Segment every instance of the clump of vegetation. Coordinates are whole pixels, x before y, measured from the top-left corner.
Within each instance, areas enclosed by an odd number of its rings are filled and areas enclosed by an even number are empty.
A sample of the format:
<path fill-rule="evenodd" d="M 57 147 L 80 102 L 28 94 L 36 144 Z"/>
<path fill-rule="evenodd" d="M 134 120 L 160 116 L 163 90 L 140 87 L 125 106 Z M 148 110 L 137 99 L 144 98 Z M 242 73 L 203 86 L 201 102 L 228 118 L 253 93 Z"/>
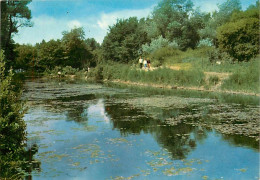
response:
<path fill-rule="evenodd" d="M 21 96 L 21 91 L 16 89 L 12 84 L 13 73 L 12 70 L 7 71 L 5 65 L 3 51 L 0 51 L 0 143 L 0 177 L 9 179 L 22 179 L 25 174 L 26 168 L 30 167 L 33 164 L 28 164 L 29 158 L 25 149 L 26 141 L 26 125 L 23 119 L 24 114 L 26 110 L 22 101 L 20 100 Z M 29 150 L 34 152 L 31 154 L 35 154 L 37 150 L 37 146 L 34 146 Z"/>
<path fill-rule="evenodd" d="M 260 74 L 259 69 L 259 63 L 260 57 L 256 58 L 250 62 L 245 62 L 240 64 L 240 65 L 228 79 L 224 81 L 222 85 L 222 89 L 233 90 L 241 90 L 246 91 L 259 93 L 260 92 L 259 81 Z"/>

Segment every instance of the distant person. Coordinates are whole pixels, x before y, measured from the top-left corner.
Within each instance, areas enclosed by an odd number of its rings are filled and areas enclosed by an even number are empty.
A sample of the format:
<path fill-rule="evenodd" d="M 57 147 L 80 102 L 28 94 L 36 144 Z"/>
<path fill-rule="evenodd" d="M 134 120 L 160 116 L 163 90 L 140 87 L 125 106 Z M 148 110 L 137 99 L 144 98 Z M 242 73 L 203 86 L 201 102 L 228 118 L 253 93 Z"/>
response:
<path fill-rule="evenodd" d="M 147 67 L 147 61 L 148 60 L 144 59 L 143 63 L 145 70 Z"/>
<path fill-rule="evenodd" d="M 151 62 L 149 58 L 147 61 L 148 68 L 149 70 L 151 66 Z"/>
<path fill-rule="evenodd" d="M 141 56 L 140 55 L 139 64 L 140 69 L 142 69 L 143 64 L 143 60 Z"/>

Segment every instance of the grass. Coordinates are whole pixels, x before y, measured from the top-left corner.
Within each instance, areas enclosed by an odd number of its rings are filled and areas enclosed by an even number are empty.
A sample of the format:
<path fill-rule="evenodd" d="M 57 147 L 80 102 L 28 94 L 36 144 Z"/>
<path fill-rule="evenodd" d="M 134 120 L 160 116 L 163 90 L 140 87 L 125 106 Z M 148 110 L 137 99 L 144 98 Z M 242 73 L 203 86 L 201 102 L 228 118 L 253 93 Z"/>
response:
<path fill-rule="evenodd" d="M 198 49 L 196 50 L 188 50 L 186 55 L 184 51 L 185 57 L 181 63 L 175 63 L 165 62 L 164 67 L 158 68 L 152 71 L 144 71 L 139 69 L 135 66 L 131 66 L 126 64 L 122 64 L 111 62 L 107 62 L 99 65 L 88 73 L 88 77 L 92 78 L 96 80 L 105 80 L 103 79 L 112 80 L 119 80 L 136 82 L 154 84 L 158 84 L 176 86 L 182 86 L 189 87 L 193 86 L 197 87 L 204 86 L 205 88 L 214 86 L 218 84 L 222 81 L 220 85 L 222 90 L 229 90 L 247 92 L 260 93 L 259 82 L 259 62 L 260 58 L 258 57 L 248 62 L 234 63 L 224 62 L 220 65 L 211 63 L 206 59 L 207 55 L 204 54 L 209 50 L 207 49 Z M 229 78 L 222 80 L 217 76 L 210 76 L 208 80 L 208 85 L 205 81 L 205 77 L 204 72 L 227 72 L 231 74 Z M 174 67 L 179 67 L 178 70 L 168 68 L 170 64 Z"/>
<path fill-rule="evenodd" d="M 210 72 L 229 73 L 231 74 L 229 78 L 223 81 L 221 86 L 222 90 L 231 90 L 238 91 L 260 93 L 259 80 L 259 69 L 260 55 L 252 59 L 248 62 L 232 62 L 228 59 L 222 59 L 221 64 L 211 63 L 209 60 L 209 55 L 211 51 L 214 51 L 214 48 L 210 47 L 199 48 L 194 50 L 190 49 L 184 52 L 177 51 L 178 53 L 165 58 L 164 65 L 176 69 L 192 71 L 196 70 L 200 72 Z M 216 76 L 215 78 L 214 76 L 209 78 L 209 85 L 216 85 L 221 80 Z"/>
<path fill-rule="evenodd" d="M 209 85 L 214 85 L 218 84 L 220 80 L 218 76 L 210 76 L 209 79 Z"/>
<path fill-rule="evenodd" d="M 204 74 L 202 71 L 196 70 L 186 70 L 188 71 L 183 70 L 177 71 L 179 70 L 174 70 L 167 68 L 159 68 L 155 70 L 151 71 L 145 71 L 137 69 L 128 65 L 114 63 L 110 63 L 108 64 L 101 64 L 93 70 L 88 74 L 88 77 L 91 77 L 97 80 L 108 79 L 106 80 L 111 80 L 120 79 L 120 80 L 137 82 L 146 83 L 157 84 L 185 86 L 200 86 L 204 84 Z"/>
<path fill-rule="evenodd" d="M 259 65 L 259 58 L 255 58 L 249 62 L 240 64 L 233 72 L 233 73 L 228 79 L 224 81 L 222 85 L 222 89 L 231 90 L 235 90 L 240 91 L 238 90 L 249 92 L 254 92 L 259 93 L 260 91 L 259 76 L 260 78 Z"/>

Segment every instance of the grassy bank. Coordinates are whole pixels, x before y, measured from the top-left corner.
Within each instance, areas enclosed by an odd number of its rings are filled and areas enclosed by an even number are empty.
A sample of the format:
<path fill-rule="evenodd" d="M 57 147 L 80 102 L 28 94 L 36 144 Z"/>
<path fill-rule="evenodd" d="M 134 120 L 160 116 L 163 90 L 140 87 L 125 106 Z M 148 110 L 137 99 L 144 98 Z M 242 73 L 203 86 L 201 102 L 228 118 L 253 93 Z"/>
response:
<path fill-rule="evenodd" d="M 138 83 L 157 84 L 175 87 L 196 87 L 202 89 L 216 91 L 232 91 L 244 93 L 253 93 L 260 94 L 259 81 L 259 62 L 260 58 L 259 56 L 247 62 L 237 62 L 226 59 L 224 55 L 222 55 L 219 64 L 214 61 L 210 61 L 211 55 L 214 49 L 210 48 L 200 48 L 202 49 L 190 50 L 190 49 L 185 52 L 173 50 L 174 52 L 170 53 L 167 51 L 168 56 L 164 56 L 161 67 L 155 67 L 155 69 L 151 71 L 147 71 L 141 70 L 137 67 L 137 63 L 133 63 L 133 65 L 108 62 L 99 65 L 91 70 L 87 75 L 89 79 L 100 80 L 115 80 L 128 81 Z M 154 67 L 153 60 L 151 65 Z M 162 55 L 161 51 L 159 54 Z"/>
<path fill-rule="evenodd" d="M 173 88 L 178 87 L 187 87 L 199 90 L 214 91 L 223 91 L 260 94 L 259 79 L 260 74 L 259 71 L 259 66 L 260 56 L 250 60 L 249 62 L 238 62 L 230 60 L 228 56 L 221 54 L 214 54 L 216 50 L 210 46 L 193 50 L 189 49 L 185 52 L 174 49 L 162 49 L 150 55 L 152 70 L 141 70 L 138 66 L 137 60 L 136 60 L 129 64 L 125 64 L 107 61 L 99 64 L 94 68 L 91 68 L 89 72 L 84 69 L 81 70 L 73 68 L 69 66 L 63 67 L 56 67 L 52 70 L 46 70 L 43 76 L 60 78 L 83 79 L 87 78 L 89 80 L 101 81 L 105 80 L 112 81 L 118 80 L 122 82 L 139 83 L 147 85 L 162 86 L 168 86 Z"/>
<path fill-rule="evenodd" d="M 107 64 L 99 64 L 96 68 L 91 70 L 88 74 L 88 78 L 93 78 L 96 80 L 119 80 L 137 82 L 144 83 L 159 84 L 175 86 L 202 86 L 204 83 L 204 72 L 197 70 L 172 70 L 168 68 L 159 68 L 152 71 L 145 71 L 128 65 L 113 63 Z"/>

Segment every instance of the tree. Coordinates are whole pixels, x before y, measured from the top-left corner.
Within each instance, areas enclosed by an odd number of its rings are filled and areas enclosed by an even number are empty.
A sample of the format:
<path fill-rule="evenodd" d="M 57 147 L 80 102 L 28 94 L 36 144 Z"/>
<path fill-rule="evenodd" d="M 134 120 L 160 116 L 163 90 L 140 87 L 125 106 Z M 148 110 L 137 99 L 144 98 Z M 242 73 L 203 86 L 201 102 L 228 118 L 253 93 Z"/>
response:
<path fill-rule="evenodd" d="M 201 39 L 209 39 L 216 44 L 216 29 L 221 26 L 228 22 L 229 22 L 230 19 L 232 14 L 233 13 L 241 10 L 241 5 L 239 0 L 228 0 L 219 5 L 218 3 L 218 11 L 213 12 L 212 17 L 208 19 L 208 20 L 205 27 L 201 30 L 200 29 L 200 33 Z"/>
<path fill-rule="evenodd" d="M 85 40 L 85 35 L 84 31 L 82 27 L 78 28 L 75 28 L 70 31 L 71 32 L 65 31 L 64 30 L 62 40 L 65 50 L 65 63 L 64 65 L 70 66 L 76 68 L 82 68 L 87 65 L 87 62 L 92 59 L 92 55 L 87 47 L 86 43 L 84 42 Z"/>
<path fill-rule="evenodd" d="M 93 51 L 99 48 L 100 48 L 100 44 L 93 38 L 89 38 L 85 40 L 85 42 L 87 46 L 89 49 L 89 50 Z"/>
<path fill-rule="evenodd" d="M 37 52 L 37 57 L 34 57 L 36 62 L 35 63 L 36 68 L 39 70 L 52 69 L 56 66 L 61 66 L 65 64 L 64 59 L 64 52 L 65 50 L 61 40 L 53 40 L 53 39 L 47 42 L 43 41 L 37 46 L 38 54 Z"/>
<path fill-rule="evenodd" d="M 14 51 L 14 42 L 12 39 L 13 34 L 17 33 L 19 27 L 30 26 L 33 24 L 30 22 L 31 16 L 31 12 L 29 8 L 28 9 L 28 4 L 32 1 L 30 0 L 17 1 L 13 0 L 8 0 L 4 1 L 1 1 L 1 47 L 5 52 L 6 58 L 10 61 L 7 61 L 7 67 L 11 66 L 15 58 Z"/>
<path fill-rule="evenodd" d="M 148 41 L 147 36 L 147 34 L 140 25 L 140 23 L 137 19 L 136 17 L 131 17 L 127 19 L 119 19 L 116 24 L 111 27 L 109 27 L 109 32 L 104 39 L 102 46 L 103 55 L 105 60 L 110 60 L 114 61 L 127 63 L 132 60 L 136 59 L 139 55 L 139 50 L 141 49 L 141 45 L 147 42 Z"/>
<path fill-rule="evenodd" d="M 181 30 L 183 22 L 187 19 L 188 19 L 188 13 L 192 10 L 193 4 L 190 0 L 163 0 L 158 3 L 158 4 L 154 9 L 152 13 L 153 20 L 156 22 L 158 28 L 160 33 L 163 37 L 164 38 L 165 38 L 170 35 L 168 34 L 174 33 L 175 36 L 180 36 L 181 34 Z M 168 31 L 171 30 L 171 33 Z"/>
<path fill-rule="evenodd" d="M 252 7 L 244 12 L 237 12 L 233 14 L 231 18 L 231 22 L 227 23 L 223 25 L 217 29 L 217 37 L 219 49 L 226 52 L 233 57 L 240 61 L 248 60 L 255 56 L 259 53 L 259 37 L 260 39 L 259 33 L 259 4 L 252 8 Z"/>
<path fill-rule="evenodd" d="M 102 53 L 100 44 L 93 38 L 89 38 L 85 40 L 85 45 L 86 43 L 87 47 L 91 54 L 91 58 L 88 60 L 87 65 L 89 67 L 94 67 L 98 64 L 97 63 L 101 61 L 101 59 Z"/>
<path fill-rule="evenodd" d="M 15 64 L 14 68 L 17 69 L 22 69 L 27 71 L 28 70 L 32 67 L 32 62 L 35 55 L 36 55 L 36 51 L 34 47 L 33 46 L 28 44 L 29 45 L 15 45 L 17 46 L 14 50 L 17 55 L 16 59 L 15 60 Z"/>
<path fill-rule="evenodd" d="M 188 48 L 195 48 L 197 44 L 200 39 L 198 32 L 198 30 L 204 27 L 203 21 L 204 15 L 197 10 L 195 12 L 193 9 L 193 3 L 189 0 L 162 0 L 155 8 L 152 14 L 155 22 L 157 26 L 158 30 L 162 36 L 170 41 L 176 41 L 178 44 L 181 50 L 185 50 Z"/>

